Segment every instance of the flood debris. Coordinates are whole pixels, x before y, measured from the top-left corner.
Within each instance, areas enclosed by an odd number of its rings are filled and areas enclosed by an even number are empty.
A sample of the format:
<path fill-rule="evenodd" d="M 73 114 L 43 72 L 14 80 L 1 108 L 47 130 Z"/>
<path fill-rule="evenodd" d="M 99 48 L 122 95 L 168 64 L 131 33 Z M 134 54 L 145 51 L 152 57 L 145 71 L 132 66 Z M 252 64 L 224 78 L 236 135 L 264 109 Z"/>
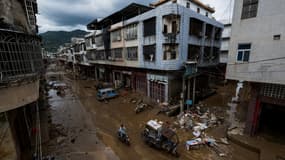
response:
<path fill-rule="evenodd" d="M 178 112 L 176 111 L 180 109 L 180 105 L 171 105 L 168 103 L 162 103 L 159 105 L 160 109 L 157 114 L 157 115 L 161 113 L 163 113 L 170 117 L 171 116 L 172 116 L 176 113 Z"/>
<path fill-rule="evenodd" d="M 148 104 L 143 102 L 143 100 L 139 100 L 136 106 L 134 111 L 135 111 L 136 114 L 140 113 L 146 110 L 147 109 L 151 109 L 152 107 L 152 106 Z"/>
<path fill-rule="evenodd" d="M 66 137 L 60 136 L 59 138 L 58 136 L 56 140 L 57 144 L 62 144 L 66 139 Z"/>
<path fill-rule="evenodd" d="M 222 138 L 218 141 L 214 138 L 207 135 L 206 133 L 207 129 L 216 127 L 224 122 L 224 118 L 219 116 L 218 118 L 217 113 L 212 112 L 208 109 L 205 108 L 201 105 L 197 105 L 199 106 L 193 107 L 190 110 L 186 111 L 182 114 L 178 115 L 178 125 L 179 123 L 181 129 L 191 130 L 193 132 L 191 132 L 194 137 L 194 138 L 187 141 L 186 140 L 185 146 L 186 150 L 195 149 L 200 149 L 203 145 L 204 147 L 208 146 L 209 147 L 220 156 L 226 156 L 226 155 L 223 151 L 219 145 L 220 144 L 222 144 L 229 145 L 229 144 L 226 138 Z"/>

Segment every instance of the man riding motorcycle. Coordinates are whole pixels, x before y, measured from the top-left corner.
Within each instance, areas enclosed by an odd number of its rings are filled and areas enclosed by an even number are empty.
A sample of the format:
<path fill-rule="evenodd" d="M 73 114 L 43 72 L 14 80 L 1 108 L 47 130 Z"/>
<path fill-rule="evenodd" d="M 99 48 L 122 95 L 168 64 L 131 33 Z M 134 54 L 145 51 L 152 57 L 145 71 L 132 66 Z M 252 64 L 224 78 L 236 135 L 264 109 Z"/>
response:
<path fill-rule="evenodd" d="M 128 135 L 127 135 L 125 126 L 122 124 L 121 124 L 119 129 L 118 130 L 118 138 L 124 143 L 128 144 L 129 146 L 130 142 Z"/>

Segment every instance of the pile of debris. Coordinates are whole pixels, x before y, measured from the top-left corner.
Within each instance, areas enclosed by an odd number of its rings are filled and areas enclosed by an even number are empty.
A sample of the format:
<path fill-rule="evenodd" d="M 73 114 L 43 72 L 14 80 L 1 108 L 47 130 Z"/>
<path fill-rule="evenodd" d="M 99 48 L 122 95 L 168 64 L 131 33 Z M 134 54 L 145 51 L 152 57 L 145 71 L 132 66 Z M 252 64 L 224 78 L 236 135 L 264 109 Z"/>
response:
<path fill-rule="evenodd" d="M 202 131 L 208 128 L 216 126 L 224 123 L 224 117 L 218 117 L 214 114 L 216 113 L 211 113 L 209 109 L 207 110 L 204 108 L 199 107 L 201 106 L 196 106 L 187 111 L 184 111 L 184 113 L 179 115 L 178 116 L 178 122 L 181 128 L 189 129 L 190 130 L 192 129 Z"/>
<path fill-rule="evenodd" d="M 211 137 L 206 134 L 206 129 L 215 127 L 224 123 L 224 117 L 217 117 L 215 113 L 211 113 L 209 109 L 201 108 L 201 106 L 195 106 L 197 107 L 192 107 L 190 110 L 186 111 L 182 114 L 178 115 L 178 122 L 175 122 L 181 127 L 179 128 L 185 129 L 189 131 L 192 131 L 194 138 L 190 140 L 186 141 L 186 148 L 187 150 L 200 148 L 202 146 L 208 146 L 212 148 L 218 155 L 222 157 L 226 155 L 223 150 L 219 147 L 218 143 L 224 144 L 227 145 L 229 144 L 226 138 L 222 138 L 218 141 L 212 137 Z"/>

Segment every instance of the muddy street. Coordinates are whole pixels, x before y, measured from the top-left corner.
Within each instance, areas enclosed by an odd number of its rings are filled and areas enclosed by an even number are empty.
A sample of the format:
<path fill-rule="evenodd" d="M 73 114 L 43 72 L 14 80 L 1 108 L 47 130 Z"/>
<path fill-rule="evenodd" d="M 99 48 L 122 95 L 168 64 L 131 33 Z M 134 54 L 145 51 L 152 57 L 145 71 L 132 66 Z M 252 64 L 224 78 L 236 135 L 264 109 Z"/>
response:
<path fill-rule="evenodd" d="M 131 159 L 153 160 L 160 159 L 165 160 L 170 159 L 195 159 L 208 160 L 213 159 L 218 160 L 231 159 L 235 160 L 254 159 L 258 158 L 257 154 L 241 148 L 237 145 L 233 144 L 222 147 L 227 156 L 223 157 L 218 156 L 216 152 L 209 147 L 201 147 L 200 149 L 187 151 L 185 148 L 185 142 L 193 137 L 192 133 L 183 129 L 176 129 L 180 142 L 178 148 L 179 158 L 173 156 L 164 151 L 158 150 L 150 147 L 143 142 L 141 135 L 147 121 L 152 119 L 165 122 L 169 122 L 173 124 L 176 119 L 175 117 L 170 118 L 162 114 L 157 115 L 158 107 L 152 109 L 148 109 L 141 113 L 135 114 L 135 105 L 130 101 L 134 99 L 139 100 L 144 96 L 134 93 L 125 91 L 123 96 L 104 102 L 96 101 L 96 91 L 95 86 L 96 82 L 91 80 L 73 80 L 72 75 L 61 72 L 56 76 L 56 82 L 66 85 L 63 95 L 58 95 L 56 90 L 52 89 L 49 90 L 49 101 L 50 107 L 48 112 L 50 119 L 50 135 L 51 141 L 49 141 L 45 148 L 45 152 L 49 155 L 59 157 L 62 159 L 77 159 L 81 158 L 88 159 L 92 159 L 100 157 L 99 159 L 120 159 L 124 160 Z M 127 146 L 117 139 L 116 133 L 121 123 L 124 124 L 131 141 L 131 145 Z M 209 133 L 217 138 L 221 138 L 225 136 L 225 125 L 209 130 Z M 210 99 L 207 101 L 215 101 Z"/>
<path fill-rule="evenodd" d="M 48 130 L 48 135 L 43 135 L 43 139 L 46 140 L 43 150 L 45 157 L 54 157 L 57 159 L 68 159 L 72 160 L 81 159 L 102 159 L 111 160 L 119 158 L 115 155 L 110 147 L 106 147 L 96 136 L 96 129 L 90 115 L 85 109 L 76 95 L 74 95 L 67 81 L 63 80 L 58 82 L 65 85 L 65 95 L 59 95 L 56 90 L 52 89 L 48 90 L 49 103 L 50 107 L 44 112 L 42 117 L 44 117 L 43 122 L 48 122 L 41 128 Z M 48 129 L 44 128 L 48 126 Z M 57 75 L 63 75 L 61 74 L 56 74 Z"/>

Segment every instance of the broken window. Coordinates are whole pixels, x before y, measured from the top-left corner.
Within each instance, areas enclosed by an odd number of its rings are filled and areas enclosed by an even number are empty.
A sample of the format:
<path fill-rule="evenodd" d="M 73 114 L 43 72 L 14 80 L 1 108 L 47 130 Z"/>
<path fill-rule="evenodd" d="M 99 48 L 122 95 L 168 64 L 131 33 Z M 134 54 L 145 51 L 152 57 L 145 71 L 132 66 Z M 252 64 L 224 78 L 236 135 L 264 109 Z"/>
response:
<path fill-rule="evenodd" d="M 138 47 L 128 47 L 127 50 L 127 56 L 126 54 L 127 60 L 137 60 L 138 58 Z"/>
<path fill-rule="evenodd" d="M 193 61 L 198 61 L 200 57 L 201 50 L 201 46 L 193 45 L 192 44 L 188 46 L 188 60 Z"/>
<path fill-rule="evenodd" d="M 155 60 L 156 46 L 157 45 L 146 45 L 148 46 L 144 46 L 143 49 L 144 60 L 147 61 L 154 62 Z"/>
<path fill-rule="evenodd" d="M 243 5 L 241 19 L 245 19 L 252 18 L 257 16 L 258 4 L 258 0 L 243 0 Z"/>
<path fill-rule="evenodd" d="M 172 44 L 170 45 L 164 45 L 163 47 L 164 53 L 163 60 L 173 60 L 177 59 L 178 55 L 178 45 L 176 44 L 172 45 Z"/>
<path fill-rule="evenodd" d="M 112 39 L 111 37 L 112 42 L 116 42 L 121 41 L 121 30 L 117 30 L 113 32 L 112 31 L 111 35 Z"/>
<path fill-rule="evenodd" d="M 195 18 L 190 18 L 190 24 L 189 31 L 189 35 L 192 35 L 198 37 L 202 37 L 203 35 L 203 23 L 202 21 Z"/>
<path fill-rule="evenodd" d="M 248 62 L 249 60 L 251 48 L 251 44 L 238 44 L 237 60 L 239 62 Z"/>
<path fill-rule="evenodd" d="M 156 33 L 156 19 L 155 17 L 144 21 L 144 37 L 151 36 L 155 35 Z"/>
<path fill-rule="evenodd" d="M 136 40 L 137 38 L 137 24 L 133 24 L 129 25 L 124 29 L 125 33 L 125 40 Z"/>

